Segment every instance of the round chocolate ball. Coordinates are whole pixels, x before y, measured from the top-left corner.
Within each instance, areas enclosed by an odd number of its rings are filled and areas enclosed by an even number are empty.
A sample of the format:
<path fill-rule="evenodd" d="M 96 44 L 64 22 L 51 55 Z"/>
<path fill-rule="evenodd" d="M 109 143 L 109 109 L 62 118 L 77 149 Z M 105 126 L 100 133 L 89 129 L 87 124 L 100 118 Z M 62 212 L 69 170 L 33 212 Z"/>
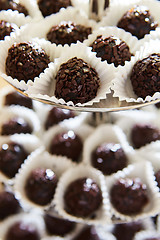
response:
<path fill-rule="evenodd" d="M 19 80 L 19 81 L 23 80 L 26 82 L 29 80 L 34 80 L 35 77 L 39 77 L 40 73 L 45 72 L 43 71 L 47 68 L 50 61 L 49 58 L 43 49 L 37 43 L 25 42 L 23 43 L 13 44 L 9 50 L 8 51 L 8 55 L 6 61 L 6 73 L 13 78 L 15 78 Z"/>
<path fill-rule="evenodd" d="M 82 151 L 83 145 L 81 138 L 74 132 L 75 131 L 70 130 L 67 132 L 63 132 L 56 135 L 52 140 L 50 145 L 50 149 L 49 150 L 51 154 L 59 155 L 68 157 L 69 158 L 73 161 L 75 162 L 79 162 Z"/>
<path fill-rule="evenodd" d="M 6 10 L 10 9 L 14 11 L 16 10 L 20 13 L 23 13 L 26 17 L 28 14 L 28 10 L 21 4 L 17 2 L 19 1 L 15 0 L 0 0 L 0 11 L 5 10 Z"/>
<path fill-rule="evenodd" d="M 95 181 L 90 178 L 80 178 L 70 183 L 66 190 L 64 194 L 64 198 L 65 210 L 70 214 L 79 217 L 90 217 L 94 216 L 96 210 L 97 210 L 101 207 L 102 203 L 102 194 L 100 189 L 98 185 Z"/>
<path fill-rule="evenodd" d="M 11 32 L 13 32 L 17 29 L 19 28 L 16 26 L 16 25 L 3 20 L 0 20 L 0 40 L 4 40 L 5 36 L 10 36 Z"/>
<path fill-rule="evenodd" d="M 19 212 L 20 208 L 20 206 L 18 201 L 15 197 L 13 193 L 5 191 L 1 191 L 0 194 L 0 220 L 3 220 L 9 216 L 14 215 L 12 214 L 17 214 Z"/>
<path fill-rule="evenodd" d="M 15 91 L 13 92 L 8 93 L 5 97 L 5 100 L 4 105 L 8 106 L 13 105 L 18 105 L 23 106 L 28 108 L 33 109 L 33 105 L 32 100 L 24 95 L 21 94 Z"/>
<path fill-rule="evenodd" d="M 64 21 L 57 25 L 53 26 L 50 30 L 47 35 L 47 39 L 51 42 L 56 44 L 57 45 L 61 44 L 63 47 L 65 44 L 72 45 L 70 44 L 75 43 L 79 40 L 81 42 L 88 38 L 88 35 L 91 34 L 92 30 L 90 27 L 86 27 L 82 25 L 73 23 L 74 22 L 64 22 Z"/>
<path fill-rule="evenodd" d="M 75 229 L 76 224 L 75 223 L 57 216 L 52 216 L 48 214 L 45 214 L 44 219 L 47 231 L 49 235 L 53 235 L 62 236 L 62 237 L 71 232 Z"/>
<path fill-rule="evenodd" d="M 88 227 L 84 227 L 78 234 L 75 238 L 72 239 L 75 240 L 83 240 L 81 239 L 86 240 L 100 240 L 100 237 L 98 235 L 94 226 L 86 226 Z"/>
<path fill-rule="evenodd" d="M 27 157 L 28 155 L 23 146 L 17 143 L 13 142 L 8 142 L 10 143 L 4 143 L 0 149 L 0 171 L 6 175 L 7 177 L 12 178 L 13 178 L 18 171 L 21 166 L 21 165 Z"/>
<path fill-rule="evenodd" d="M 61 65 L 59 71 L 57 72 L 56 79 L 56 86 L 55 95 L 59 100 L 59 98 L 63 98 L 66 102 L 71 101 L 75 104 L 78 103 L 84 103 L 89 101 L 96 97 L 98 89 L 100 85 L 100 80 L 97 73 L 95 69 L 91 67 L 88 63 L 85 62 L 81 59 L 76 58 L 78 57 L 74 57 Z"/>
<path fill-rule="evenodd" d="M 75 117 L 75 113 L 73 111 L 65 109 L 62 109 L 54 107 L 49 111 L 45 124 L 45 129 L 47 130 L 54 125 L 55 125 L 62 121 L 66 119 L 73 118 Z"/>
<path fill-rule="evenodd" d="M 56 174 L 50 169 L 39 168 L 32 170 L 26 181 L 25 187 L 25 191 L 28 198 L 33 202 L 39 205 L 43 205 L 41 206 L 48 204 L 53 198 L 57 184 L 58 180 Z"/>
<path fill-rule="evenodd" d="M 101 35 L 99 36 L 97 36 L 96 40 L 92 43 L 91 48 L 92 46 L 92 51 L 95 52 L 97 57 L 101 57 L 102 61 L 106 61 L 110 64 L 113 63 L 115 67 L 118 67 L 120 65 L 124 66 L 125 65 L 125 61 L 130 61 L 131 59 L 131 54 L 128 46 L 125 42 L 118 38 L 113 36 L 106 37 L 106 38 Z"/>
<path fill-rule="evenodd" d="M 27 223 L 20 221 L 22 222 L 16 222 L 12 225 L 11 225 L 6 234 L 5 239 L 6 240 L 40 240 L 41 238 L 36 227 L 33 223 Z"/>
<path fill-rule="evenodd" d="M 158 170 L 155 174 L 156 179 L 158 187 L 160 188 L 160 170 Z"/>
<path fill-rule="evenodd" d="M 139 97 L 145 98 L 147 96 L 153 96 L 154 94 L 155 93 L 160 91 L 160 77 L 159 73 L 160 63 L 160 54 L 158 54 L 154 53 L 145 58 L 141 60 L 137 61 L 133 67 L 130 78 L 132 85 L 134 93 Z"/>
<path fill-rule="evenodd" d="M 135 124 L 131 130 L 131 134 L 130 136 L 133 146 L 133 147 L 137 149 L 142 147 L 154 141 L 160 140 L 160 130 L 154 126 L 153 126 L 150 124 Z"/>
<path fill-rule="evenodd" d="M 28 122 L 26 122 L 23 118 L 19 117 L 15 117 L 11 119 L 2 124 L 1 129 L 1 135 L 12 135 L 17 133 L 18 134 L 22 133 L 26 134 L 28 134 L 26 133 L 31 134 L 33 130 L 32 129 Z"/>
<path fill-rule="evenodd" d="M 108 143 L 104 143 L 99 146 L 92 152 L 91 157 L 91 161 L 93 166 L 98 169 L 102 171 L 105 175 L 109 175 L 123 169 L 123 168 L 127 166 L 127 161 L 128 163 L 127 157 L 120 144 Z"/>
<path fill-rule="evenodd" d="M 155 30 L 158 25 L 153 16 L 151 15 L 149 10 L 148 7 L 144 6 L 135 6 L 125 13 L 119 21 L 117 25 L 120 29 L 121 28 L 135 36 L 139 39 L 142 39 L 145 35 L 150 33 L 151 30 Z"/>
<path fill-rule="evenodd" d="M 42 13 L 44 17 L 52 14 L 55 13 L 60 12 L 58 11 L 62 8 L 67 8 L 67 7 L 72 5 L 71 2 L 71 0 L 38 0 L 38 2 L 39 8 Z"/>
<path fill-rule="evenodd" d="M 113 185 L 110 191 L 110 194 L 111 202 L 115 209 L 119 212 L 126 215 L 132 215 L 140 213 L 144 210 L 143 209 L 148 202 L 149 200 L 147 193 L 147 187 L 144 183 L 143 184 L 139 178 L 131 179 L 127 178 L 125 179 L 121 178 Z"/>

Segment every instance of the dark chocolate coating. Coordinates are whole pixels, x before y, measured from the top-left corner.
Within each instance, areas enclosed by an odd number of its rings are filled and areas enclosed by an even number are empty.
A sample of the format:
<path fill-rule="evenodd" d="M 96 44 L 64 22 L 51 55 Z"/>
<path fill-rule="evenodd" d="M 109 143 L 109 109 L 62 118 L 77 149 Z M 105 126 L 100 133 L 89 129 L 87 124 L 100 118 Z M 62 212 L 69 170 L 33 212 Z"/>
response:
<path fill-rule="evenodd" d="M 85 227 L 79 232 L 77 236 L 72 239 L 74 240 L 101 240 L 98 235 L 97 236 L 96 230 L 94 226 L 88 226 L 86 227 Z"/>
<path fill-rule="evenodd" d="M 160 109 L 160 102 L 159 102 L 155 104 L 156 108 L 159 109 Z"/>
<path fill-rule="evenodd" d="M 41 239 L 37 229 L 33 224 L 34 223 L 27 224 L 29 223 L 21 222 L 15 222 L 8 230 L 7 234 L 6 235 L 5 240 L 39 240 Z"/>
<path fill-rule="evenodd" d="M 1 191 L 0 194 L 0 220 L 3 220 L 8 217 L 14 214 L 17 214 L 19 212 L 20 208 L 20 206 L 18 201 L 13 194 L 13 193 L 5 191 Z"/>
<path fill-rule="evenodd" d="M 145 229 L 141 221 L 136 221 L 138 222 L 133 222 L 121 224 L 115 224 L 113 229 L 112 232 L 114 236 L 115 236 L 117 240 L 133 240 L 135 234 L 140 231 L 145 230 Z"/>
<path fill-rule="evenodd" d="M 5 36 L 10 36 L 11 32 L 14 32 L 16 29 L 16 25 L 3 20 L 1 20 L 0 23 L 0 40 L 4 40 Z"/>
<path fill-rule="evenodd" d="M 54 125 L 55 125 L 62 121 L 66 119 L 73 118 L 75 117 L 75 115 L 74 111 L 73 111 L 66 109 L 62 109 L 54 107 L 49 111 L 45 124 L 45 129 L 47 130 Z"/>
<path fill-rule="evenodd" d="M 158 170 L 155 175 L 157 183 L 158 183 L 158 187 L 160 188 L 160 170 Z"/>
<path fill-rule="evenodd" d="M 22 13 L 26 16 L 28 15 L 28 11 L 24 6 L 19 3 L 15 2 L 17 1 L 11 0 L 0 0 L 0 11 L 5 10 L 6 10 L 10 9 L 14 11 L 15 10 L 16 10 L 20 13 Z"/>
<path fill-rule="evenodd" d="M 28 154 L 26 152 L 22 145 L 19 144 L 14 142 L 11 142 L 3 144 L 0 150 L 0 171 L 2 171 L 7 177 L 12 178 L 13 178 L 18 171 L 21 166 L 21 165 L 27 157 Z"/>
<path fill-rule="evenodd" d="M 55 13 L 60 12 L 58 11 L 62 8 L 67 8 L 67 7 L 72 5 L 71 2 L 71 0 L 38 0 L 39 9 L 40 9 L 44 17 L 52 14 Z"/>
<path fill-rule="evenodd" d="M 67 102 L 72 100 L 74 104 L 79 103 L 84 103 L 89 101 L 96 97 L 98 89 L 100 85 L 100 81 L 97 73 L 95 69 L 81 59 L 77 59 L 77 57 L 74 57 L 65 63 L 61 65 L 59 70 L 56 76 L 56 85 L 55 96 L 58 98 L 62 98 Z"/>
<path fill-rule="evenodd" d="M 113 185 L 110 191 L 110 194 L 111 202 L 115 209 L 119 212 L 126 215 L 132 215 L 140 213 L 144 210 L 143 209 L 148 202 L 149 200 L 147 193 L 147 186 L 141 182 L 142 181 L 138 178 L 132 179 L 127 178 L 125 179 L 121 178 Z"/>
<path fill-rule="evenodd" d="M 158 237 L 151 237 L 143 239 L 144 240 L 160 240 L 160 236 Z"/>
<path fill-rule="evenodd" d="M 72 22 L 64 22 L 64 21 L 57 25 L 53 26 L 50 30 L 47 35 L 47 39 L 51 42 L 56 44 L 57 45 L 61 44 L 63 47 L 65 44 L 72 45 L 70 44 L 75 43 L 79 40 L 81 42 L 88 38 L 88 35 L 91 34 L 92 30 L 90 27 L 86 27 L 79 24 L 76 24 Z"/>
<path fill-rule="evenodd" d="M 102 195 L 101 191 L 99 187 L 95 181 L 89 178 L 81 178 L 76 180 L 69 184 L 65 192 L 64 197 L 65 210 L 70 214 L 79 217 L 91 217 L 92 213 L 94 216 L 95 211 L 99 209 L 101 207 L 102 201 Z"/>
<path fill-rule="evenodd" d="M 32 129 L 31 127 L 23 118 L 19 117 L 15 117 L 9 120 L 4 123 L 3 124 L 1 130 L 1 135 L 12 135 L 16 133 L 18 134 L 22 133 L 27 134 L 25 133 L 31 134 L 33 130 Z"/>
<path fill-rule="evenodd" d="M 153 96 L 155 92 L 159 92 L 160 90 L 160 76 L 159 72 L 160 66 L 160 54 L 158 54 L 154 53 L 143 59 L 136 62 L 132 70 L 130 79 L 133 87 L 133 90 L 138 97 L 140 97 L 144 98 L 149 95 L 149 96 Z"/>
<path fill-rule="evenodd" d="M 29 199 L 33 202 L 39 205 L 45 205 L 49 203 L 52 199 L 54 195 L 58 180 L 56 174 L 50 169 L 38 168 L 34 170 L 32 170 L 26 181 L 25 188 L 26 194 Z"/>
<path fill-rule="evenodd" d="M 4 105 L 8 106 L 13 105 L 18 105 L 23 106 L 28 108 L 33 109 L 33 105 L 32 100 L 24 95 L 23 95 L 18 92 L 15 91 L 13 92 L 8 93 L 5 97 L 5 100 Z"/>
<path fill-rule="evenodd" d="M 8 55 L 6 61 L 6 74 L 10 76 L 19 80 L 19 81 L 23 80 L 26 82 L 29 80 L 34 80 L 35 77 L 39 77 L 40 73 L 45 72 L 43 71 L 47 68 L 50 61 L 49 58 L 45 52 L 38 44 L 29 42 L 23 42 L 25 43 L 13 44 L 12 46 L 8 51 Z"/>
<path fill-rule="evenodd" d="M 136 148 L 140 148 L 145 145 L 157 140 L 160 140 L 160 130 L 153 126 L 149 124 L 135 124 L 132 129 L 131 132 L 131 136 L 130 136 L 132 143 L 135 149 Z"/>
<path fill-rule="evenodd" d="M 149 10 L 148 7 L 144 6 L 136 6 L 134 7 L 125 13 L 119 21 L 117 25 L 120 29 L 121 28 L 135 36 L 139 39 L 142 39 L 145 35 L 150 33 L 151 30 L 155 30 L 158 25 L 157 23 L 151 15 Z"/>
<path fill-rule="evenodd" d="M 49 235 L 53 235 L 62 236 L 62 237 L 71 232 L 74 230 L 76 225 L 75 222 L 72 222 L 63 218 L 61 218 L 57 216 L 56 217 L 54 216 L 48 215 L 50 214 L 45 214 L 44 219 L 47 231 Z"/>
<path fill-rule="evenodd" d="M 102 171 L 105 175 L 109 175 L 123 169 L 123 168 L 127 166 L 127 162 L 128 162 L 127 158 L 120 144 L 108 143 L 104 143 L 99 146 L 92 152 L 91 159 L 92 165 L 96 168 Z"/>
<path fill-rule="evenodd" d="M 110 36 L 106 38 L 101 35 L 99 36 L 97 36 L 96 40 L 92 43 L 91 48 L 92 46 L 92 51 L 95 52 L 97 57 L 101 57 L 102 61 L 108 61 L 106 62 L 110 64 L 113 63 L 115 67 L 118 67 L 120 65 L 124 66 L 125 62 L 126 61 L 130 61 L 131 59 L 131 54 L 128 45 L 123 41 L 116 37 L 112 36 Z"/>
<path fill-rule="evenodd" d="M 50 149 L 49 150 L 51 154 L 59 155 L 69 157 L 67 158 L 73 159 L 71 160 L 77 162 L 81 159 L 80 158 L 82 152 L 83 144 L 81 138 L 71 130 L 67 132 L 63 132 L 56 135 L 52 140 L 50 145 Z"/>

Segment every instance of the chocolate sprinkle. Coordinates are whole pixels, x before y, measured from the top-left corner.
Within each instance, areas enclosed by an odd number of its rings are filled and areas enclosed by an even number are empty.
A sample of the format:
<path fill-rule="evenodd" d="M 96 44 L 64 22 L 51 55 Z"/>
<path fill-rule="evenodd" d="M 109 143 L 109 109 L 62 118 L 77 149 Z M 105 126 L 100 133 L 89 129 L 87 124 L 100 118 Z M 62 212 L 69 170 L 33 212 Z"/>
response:
<path fill-rule="evenodd" d="M 16 26 L 16 25 L 3 20 L 1 20 L 0 23 L 0 40 L 4 40 L 5 36 L 10 36 L 11 32 L 13 32 L 17 29 L 19 28 Z"/>

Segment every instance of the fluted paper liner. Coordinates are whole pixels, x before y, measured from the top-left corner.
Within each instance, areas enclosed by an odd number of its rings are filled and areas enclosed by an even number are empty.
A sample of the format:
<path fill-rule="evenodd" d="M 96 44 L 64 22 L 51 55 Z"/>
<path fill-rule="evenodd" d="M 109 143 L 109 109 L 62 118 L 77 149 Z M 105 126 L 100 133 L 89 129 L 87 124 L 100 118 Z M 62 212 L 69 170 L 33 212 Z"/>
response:
<path fill-rule="evenodd" d="M 151 231 L 147 230 L 149 231 L 143 231 L 136 233 L 135 237 L 134 235 L 134 240 L 140 240 L 155 239 L 159 239 L 160 237 L 160 233 L 159 232 L 155 230 Z"/>
<path fill-rule="evenodd" d="M 108 199 L 108 195 L 106 190 L 106 186 L 104 180 L 104 176 L 97 170 L 91 167 L 82 165 L 78 165 L 78 166 L 72 168 L 65 172 L 58 183 L 53 204 L 55 204 L 55 208 L 58 213 L 63 217 L 72 221 L 84 223 L 89 224 L 94 224 L 94 225 L 110 223 L 110 207 Z M 95 219 L 77 217 L 67 213 L 65 210 L 65 207 L 64 194 L 67 188 L 70 183 L 76 180 L 85 177 L 87 177 L 92 179 L 97 183 L 100 188 L 102 192 L 102 206 L 96 211 L 95 212 Z"/>

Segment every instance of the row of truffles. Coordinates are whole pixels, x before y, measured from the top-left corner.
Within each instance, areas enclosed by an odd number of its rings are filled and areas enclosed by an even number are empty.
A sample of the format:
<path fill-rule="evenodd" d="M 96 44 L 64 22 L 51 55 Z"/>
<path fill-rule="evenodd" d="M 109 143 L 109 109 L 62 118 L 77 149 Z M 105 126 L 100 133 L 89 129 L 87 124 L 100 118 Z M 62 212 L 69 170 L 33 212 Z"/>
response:
<path fill-rule="evenodd" d="M 160 31 L 159 25 L 160 21 L 159 16 L 160 3 L 155 0 L 135 0 L 131 2 L 125 1 L 121 2 L 113 0 L 109 3 L 105 1 L 91 1 L 93 13 L 100 12 L 96 9 L 104 6 L 108 9 L 104 11 L 99 22 L 89 18 L 91 16 L 85 12 L 85 4 L 88 4 L 89 10 L 89 2 L 84 0 L 81 4 L 76 1 L 70 2 L 72 1 L 38 1 L 41 12 L 43 7 L 46 11 L 50 10 L 50 13 L 43 13 L 44 18 L 40 20 L 32 20 L 18 31 L 5 38 L 0 44 L 1 57 L 0 66 L 1 76 L 17 88 L 23 91 L 30 96 L 52 101 L 61 104 L 84 106 L 89 106 L 101 101 L 112 94 L 111 105 L 113 104 L 115 96 L 119 101 L 136 102 L 142 102 L 154 100 L 159 98 L 159 69 L 160 55 L 159 51 Z M 4 22 L 2 22 L 2 35 L 9 34 Z"/>

